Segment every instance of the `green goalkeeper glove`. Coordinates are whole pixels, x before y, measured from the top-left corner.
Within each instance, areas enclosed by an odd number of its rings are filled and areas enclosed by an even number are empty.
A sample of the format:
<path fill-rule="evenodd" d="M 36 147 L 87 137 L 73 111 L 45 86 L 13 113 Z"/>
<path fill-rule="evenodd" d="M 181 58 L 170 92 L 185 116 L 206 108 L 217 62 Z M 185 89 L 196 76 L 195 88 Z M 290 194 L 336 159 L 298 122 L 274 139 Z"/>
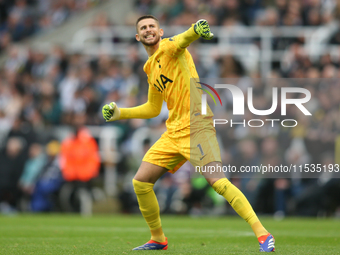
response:
<path fill-rule="evenodd" d="M 103 106 L 102 111 L 103 118 L 107 121 L 105 122 L 110 122 L 112 121 L 119 120 L 120 115 L 120 111 L 116 104 L 117 103 L 112 102 L 109 104 L 107 104 Z"/>
<path fill-rule="evenodd" d="M 213 37 L 214 36 L 213 33 L 210 32 L 210 28 L 207 21 L 203 19 L 200 19 L 195 23 L 194 28 L 195 33 L 199 35 L 203 38 L 209 40 L 211 40 Z"/>

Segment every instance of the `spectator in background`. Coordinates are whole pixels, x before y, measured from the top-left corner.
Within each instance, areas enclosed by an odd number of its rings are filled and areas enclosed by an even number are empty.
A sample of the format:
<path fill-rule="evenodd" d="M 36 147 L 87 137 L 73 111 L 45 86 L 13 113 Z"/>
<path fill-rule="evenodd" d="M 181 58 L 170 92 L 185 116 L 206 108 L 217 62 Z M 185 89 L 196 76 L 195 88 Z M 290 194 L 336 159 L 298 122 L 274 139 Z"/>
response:
<path fill-rule="evenodd" d="M 74 110 L 75 100 L 75 95 L 78 88 L 80 82 L 78 78 L 78 72 L 76 68 L 73 67 L 68 70 L 67 74 L 63 80 L 59 83 L 59 88 L 58 86 L 59 92 L 60 98 L 59 98 L 63 115 L 63 122 L 70 123 L 71 112 Z"/>
<path fill-rule="evenodd" d="M 23 116 L 20 116 L 15 119 L 12 127 L 8 134 L 7 139 L 8 142 L 11 138 L 18 138 L 21 142 L 23 154 L 25 158 L 23 159 L 27 160 L 28 156 L 29 147 L 30 147 L 32 143 L 36 142 L 37 139 L 36 134 L 32 127 L 31 123 L 24 119 Z"/>
<path fill-rule="evenodd" d="M 18 202 L 21 197 L 21 193 L 18 187 L 18 181 L 22 173 L 26 159 L 23 150 L 24 146 L 23 144 L 23 140 L 17 137 L 9 138 L 5 150 L 1 153 L 0 158 L 0 205 L 1 203 L 0 210 L 3 213 L 10 213 L 15 211 L 18 205 Z"/>
<path fill-rule="evenodd" d="M 66 181 L 76 181 L 87 182 L 98 175 L 99 171 L 100 163 L 100 156 L 99 156 L 97 143 L 91 135 L 84 125 L 86 120 L 86 115 L 83 113 L 74 113 L 73 118 L 73 134 L 62 142 L 61 149 L 61 168 L 63 176 Z"/>
<path fill-rule="evenodd" d="M 61 116 L 61 107 L 60 103 L 57 99 L 55 88 L 52 83 L 44 79 L 41 83 L 39 98 L 41 100 L 39 104 L 38 102 L 37 108 L 41 114 L 43 121 L 46 126 L 60 124 Z"/>
<path fill-rule="evenodd" d="M 59 190 L 64 181 L 60 170 L 59 161 L 60 143 L 55 140 L 51 140 L 46 146 L 47 162 L 43 168 L 41 173 L 35 186 L 31 199 L 31 210 L 34 212 L 39 212 L 56 211 L 59 209 L 58 206 L 59 205 L 58 200 Z"/>
<path fill-rule="evenodd" d="M 90 181 L 98 175 L 100 167 L 100 156 L 99 156 L 97 143 L 91 135 L 84 125 L 86 120 L 86 115 L 83 113 L 73 113 L 73 134 L 62 142 L 60 155 L 61 159 L 61 167 L 62 175 L 66 182 L 61 189 L 61 199 L 63 202 L 62 206 L 63 210 L 80 212 L 85 215 L 90 215 L 92 212 L 92 196 L 90 190 L 91 186 Z"/>
<path fill-rule="evenodd" d="M 39 144 L 35 143 L 30 146 L 29 151 L 29 159 L 26 161 L 23 172 L 19 180 L 18 184 L 20 188 L 25 194 L 30 195 L 33 193 L 34 187 L 37 180 L 46 162 L 46 156 L 43 150 L 43 147 Z"/>

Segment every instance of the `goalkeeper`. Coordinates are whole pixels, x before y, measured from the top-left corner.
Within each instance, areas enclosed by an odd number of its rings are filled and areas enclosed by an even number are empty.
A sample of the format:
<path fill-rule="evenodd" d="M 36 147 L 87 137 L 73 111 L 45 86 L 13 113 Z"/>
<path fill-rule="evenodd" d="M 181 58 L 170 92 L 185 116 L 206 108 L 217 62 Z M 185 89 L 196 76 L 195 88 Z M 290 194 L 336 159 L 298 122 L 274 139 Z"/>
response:
<path fill-rule="evenodd" d="M 199 20 L 183 33 L 170 38 L 162 39 L 164 32 L 160 27 L 157 18 L 150 15 L 146 15 L 139 18 L 136 23 L 136 40 L 142 43 L 149 57 L 144 66 L 144 70 L 148 77 L 149 88 L 148 95 L 148 100 L 145 104 L 131 108 L 120 108 L 113 102 L 103 107 L 103 116 L 106 121 L 114 121 L 122 119 L 140 118 L 147 119 L 158 116 L 161 110 L 163 100 L 168 104 L 169 116 L 166 122 L 167 130 L 161 137 L 149 150 L 144 157 L 140 167 L 133 179 L 133 184 L 141 212 L 151 230 L 151 240 L 140 246 L 133 250 L 167 250 L 168 242 L 162 230 L 158 203 L 153 188 L 155 182 L 168 171 L 174 174 L 188 159 L 193 166 L 222 166 L 219 147 L 217 142 L 215 129 L 212 124 L 213 115 L 208 106 L 206 115 L 201 115 L 201 90 L 196 88 L 198 84 L 198 75 L 192 57 L 186 48 L 194 41 L 200 37 L 210 40 L 213 36 L 206 20 Z M 243 193 L 237 188 L 221 173 L 202 173 L 214 190 L 225 198 L 239 215 L 251 226 L 260 244 L 260 251 L 274 251 L 274 238 L 262 225 Z"/>

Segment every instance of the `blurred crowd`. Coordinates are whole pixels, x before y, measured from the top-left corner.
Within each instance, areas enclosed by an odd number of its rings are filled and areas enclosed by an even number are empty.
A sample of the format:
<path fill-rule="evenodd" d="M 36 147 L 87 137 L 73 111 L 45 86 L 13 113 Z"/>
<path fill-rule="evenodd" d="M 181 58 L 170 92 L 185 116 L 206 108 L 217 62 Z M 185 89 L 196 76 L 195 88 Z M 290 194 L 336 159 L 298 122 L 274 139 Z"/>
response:
<path fill-rule="evenodd" d="M 199 19 L 203 18 L 208 20 L 210 25 L 223 26 L 318 26 L 326 24 L 335 18 L 338 18 L 340 13 L 339 2 L 335 0 L 304 0 L 300 1 L 284 0 L 230 0 L 226 1 L 220 0 L 214 0 L 210 1 L 204 0 L 186 0 L 182 1 L 174 0 L 163 1 L 153 0 L 136 0 L 136 13 L 140 14 L 149 13 L 159 18 L 161 23 L 179 25 L 190 25 Z"/>
<path fill-rule="evenodd" d="M 128 120 L 105 124 L 100 111 L 104 104 L 114 101 L 121 107 L 130 107 L 144 103 L 147 99 L 148 83 L 143 68 L 146 58 L 138 54 L 138 46 L 133 43 L 129 46 L 128 55 L 122 58 L 101 54 L 94 56 L 85 55 L 80 52 L 68 52 L 61 46 L 54 46 L 49 53 L 24 47 L 6 45 L 7 58 L 0 71 L 0 212 L 9 213 L 19 210 L 44 211 L 75 211 L 92 199 L 93 182 L 100 186 L 105 182 L 103 172 L 110 162 L 99 158 L 97 139 L 85 126 L 113 126 L 121 131 L 116 150 L 120 155 L 114 166 L 117 174 L 117 196 L 122 212 L 131 213 L 139 210 L 133 191 L 131 180 L 147 150 L 165 130 L 167 111 L 165 105 L 159 117 L 149 120 Z M 272 101 L 271 87 L 295 86 L 307 88 L 313 96 L 305 107 L 312 113 L 312 117 L 303 115 L 296 107 L 288 107 L 286 119 L 297 119 L 298 125 L 293 128 L 285 128 L 279 125 L 256 128 L 237 126 L 216 128 L 221 148 L 223 164 L 235 166 L 269 164 L 273 165 L 314 163 L 329 164 L 339 163 L 335 148 L 340 129 L 339 107 L 340 97 L 340 58 L 335 58 L 327 53 L 313 59 L 306 53 L 303 39 L 274 38 L 272 44 L 286 51 L 286 57 L 280 63 L 272 62 L 273 71 L 266 76 L 273 82 L 261 82 L 259 70 L 249 72 L 238 58 L 232 55 L 218 55 L 207 66 L 197 54 L 198 44 L 191 45 L 189 50 L 193 56 L 200 77 L 229 79 L 246 93 L 248 87 L 253 87 L 253 100 L 255 109 L 269 109 Z M 127 16 L 126 24 L 134 24 L 136 16 L 149 13 L 158 17 L 163 25 L 189 25 L 198 19 L 205 18 L 213 25 L 238 27 L 247 26 L 322 26 L 338 19 L 339 6 L 337 1 L 327 0 L 292 1 L 287 0 L 211 1 L 163 1 L 141 0 L 135 2 L 135 10 Z M 245 194 L 258 213 L 275 215 L 279 217 L 286 215 L 307 215 L 311 216 L 340 214 L 340 184 L 338 179 L 325 175 L 310 179 L 293 176 L 289 178 L 259 178 L 255 175 L 244 178 L 233 175 L 228 176 Z M 174 175 L 166 174 L 155 186 L 162 213 L 188 213 L 193 215 L 234 213 L 230 207 L 200 178 L 190 178 L 190 166 L 186 164 Z M 0 1 L 7 6 L 5 16 L 1 14 L 3 29 L 1 42 L 7 33 L 11 40 L 17 40 L 14 32 L 5 26 L 12 16 L 22 15 L 19 24 L 43 24 L 44 15 L 37 18 L 32 11 L 32 6 L 42 8 L 47 19 L 63 20 L 73 12 L 87 8 L 94 1 L 18 1 L 11 2 Z M 77 165 L 77 158 L 88 158 L 90 166 L 84 176 L 66 164 L 68 158 Z M 107 26 L 111 24 L 109 17 L 102 14 L 93 20 L 92 26 Z M 61 140 L 54 130 L 66 126 L 71 128 L 68 138 Z M 232 119 L 230 95 L 224 94 L 228 103 L 224 105 L 225 119 Z M 333 44 L 340 43 L 336 31 L 328 42 Z M 270 117 L 274 119 L 282 119 L 279 107 Z M 71 205 L 60 204 L 60 196 L 71 201 Z M 246 113 L 245 119 L 259 118 Z M 256 37 L 249 42 L 256 44 Z M 29 23 L 26 18 L 35 21 Z"/>
<path fill-rule="evenodd" d="M 7 47 L 13 43 L 18 42 L 35 34 L 47 32 L 53 28 L 61 25 L 73 15 L 77 13 L 80 13 L 89 9 L 99 2 L 100 0 L 93 1 L 89 0 L 54 0 L 56 1 L 48 0 L 0 0 L 0 53 L 6 50 Z"/>

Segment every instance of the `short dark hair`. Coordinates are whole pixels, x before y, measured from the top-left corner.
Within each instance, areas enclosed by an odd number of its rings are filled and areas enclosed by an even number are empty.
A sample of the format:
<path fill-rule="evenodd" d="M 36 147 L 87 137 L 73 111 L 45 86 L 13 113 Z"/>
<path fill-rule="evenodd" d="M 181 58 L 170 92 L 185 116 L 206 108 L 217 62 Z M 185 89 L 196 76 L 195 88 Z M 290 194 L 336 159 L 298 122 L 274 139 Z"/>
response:
<path fill-rule="evenodd" d="M 138 32 L 138 28 L 137 26 L 138 24 L 141 20 L 150 18 L 155 20 L 158 24 L 159 26 L 159 21 L 155 16 L 151 15 L 144 15 L 140 17 L 139 17 L 136 22 L 136 29 Z"/>

